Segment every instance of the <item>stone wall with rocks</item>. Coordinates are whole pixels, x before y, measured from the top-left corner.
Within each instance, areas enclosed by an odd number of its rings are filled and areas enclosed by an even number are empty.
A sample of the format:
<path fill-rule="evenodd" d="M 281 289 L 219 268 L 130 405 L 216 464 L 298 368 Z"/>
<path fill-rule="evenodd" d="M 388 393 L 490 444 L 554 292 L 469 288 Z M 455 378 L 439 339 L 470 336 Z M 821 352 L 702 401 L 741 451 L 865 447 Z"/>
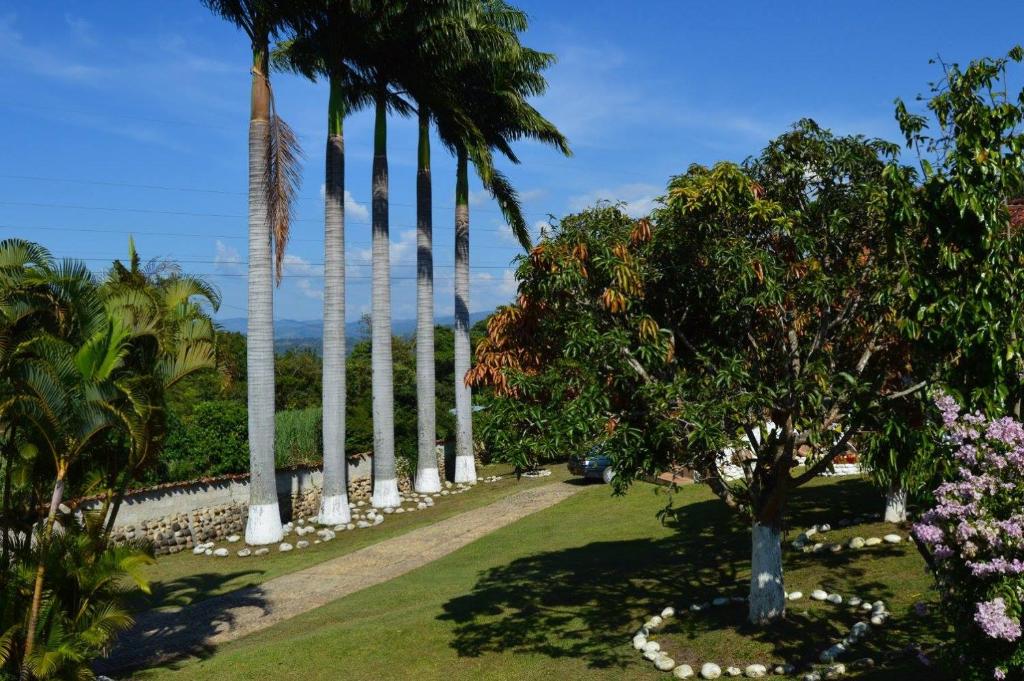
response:
<path fill-rule="evenodd" d="M 223 540 L 243 533 L 247 521 L 248 475 L 234 475 L 188 483 L 165 485 L 131 492 L 124 497 L 112 535 L 115 541 L 147 540 L 152 543 L 158 555 L 176 553 L 206 542 Z M 315 517 L 319 510 L 322 481 L 321 469 L 309 467 L 277 471 L 278 497 L 283 520 L 290 521 Z M 349 463 L 348 492 L 350 501 L 369 500 L 371 493 L 372 456 L 364 455 Z M 437 445 L 439 472 L 444 480 L 446 445 Z M 101 507 L 101 500 L 91 499 L 78 504 L 79 510 L 92 510 Z M 413 486 L 410 479 L 399 479 L 400 492 L 409 492 Z"/>

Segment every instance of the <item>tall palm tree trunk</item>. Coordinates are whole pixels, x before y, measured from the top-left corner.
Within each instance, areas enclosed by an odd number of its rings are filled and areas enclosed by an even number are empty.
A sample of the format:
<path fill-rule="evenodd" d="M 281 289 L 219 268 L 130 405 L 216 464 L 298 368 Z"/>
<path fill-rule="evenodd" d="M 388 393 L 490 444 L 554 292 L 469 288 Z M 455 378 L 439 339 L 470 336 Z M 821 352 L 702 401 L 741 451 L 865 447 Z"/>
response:
<path fill-rule="evenodd" d="M 347 493 L 347 468 L 345 455 L 346 379 L 344 213 L 344 151 L 343 122 L 345 114 L 340 83 L 331 76 L 328 112 L 328 134 L 325 162 L 325 261 L 322 400 L 323 454 L 323 482 L 319 522 L 325 524 L 348 523 L 351 519 Z"/>
<path fill-rule="evenodd" d="M 436 451 L 436 434 L 434 312 L 433 263 L 432 248 L 432 195 L 429 136 L 429 113 L 422 105 L 419 114 L 418 166 L 417 179 L 417 306 L 416 365 L 418 425 L 418 452 L 415 491 L 422 493 L 435 493 L 441 490 Z"/>
<path fill-rule="evenodd" d="M 372 407 L 374 439 L 372 504 L 376 507 L 393 507 L 401 505 L 397 482 L 394 449 L 394 422 L 389 242 L 388 204 L 387 115 L 384 93 L 377 95 L 372 180 L 372 319 L 371 326 L 372 348 Z"/>
<path fill-rule="evenodd" d="M 249 503 L 245 539 L 248 544 L 259 545 L 279 542 L 283 535 L 276 485 L 274 450 L 275 413 L 272 245 L 266 180 L 268 164 L 270 128 L 270 103 L 268 47 L 264 45 L 253 49 L 251 109 L 249 132 L 249 217 L 247 370 L 248 392 L 248 431 L 250 454 Z"/>
<path fill-rule="evenodd" d="M 38 541 L 38 547 L 39 557 L 33 587 L 33 595 L 25 629 L 25 644 L 20 673 L 20 681 L 28 681 L 33 677 L 29 668 L 29 661 L 34 650 L 36 629 L 41 605 L 45 574 L 45 558 L 46 546 L 52 535 L 56 513 L 62 501 L 65 484 L 66 466 L 58 465 L 57 473 L 46 520 Z"/>
<path fill-rule="evenodd" d="M 454 360 L 456 421 L 456 449 L 454 482 L 475 483 L 477 478 L 474 460 L 471 389 L 466 385 L 465 377 L 470 368 L 471 360 L 469 317 L 469 217 L 468 160 L 466 150 L 459 148 L 457 166 L 455 213 L 455 268 L 454 283 L 455 305 Z"/>

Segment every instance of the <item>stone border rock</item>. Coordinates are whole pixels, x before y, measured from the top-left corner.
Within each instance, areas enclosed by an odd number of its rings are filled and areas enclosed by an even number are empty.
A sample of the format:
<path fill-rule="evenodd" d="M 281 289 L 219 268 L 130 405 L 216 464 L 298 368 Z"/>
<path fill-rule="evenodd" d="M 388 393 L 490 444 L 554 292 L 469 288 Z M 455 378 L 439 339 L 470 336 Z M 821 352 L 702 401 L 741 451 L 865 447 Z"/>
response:
<path fill-rule="evenodd" d="M 812 599 L 838 606 L 845 602 L 853 612 L 862 612 L 869 615 L 869 621 L 860 620 L 853 625 L 845 638 L 819 653 L 819 661 L 828 666 L 821 670 L 809 670 L 802 676 L 802 681 L 818 681 L 838 678 L 846 674 L 846 665 L 835 660 L 848 652 L 875 627 L 882 627 L 890 616 L 884 602 L 880 600 L 870 603 L 856 596 L 846 598 L 836 593 L 831 594 L 816 588 L 810 595 Z M 704 662 L 697 673 L 689 664 L 679 664 L 662 651 L 660 644 L 652 639 L 652 634 L 664 627 L 666 621 L 676 616 L 676 609 L 670 606 L 647 620 L 632 637 L 632 646 L 660 670 L 672 673 L 675 678 L 684 679 L 690 678 L 717 679 L 723 675 L 723 670 L 717 663 L 710 661 Z M 726 676 L 736 677 L 759 678 L 767 676 L 770 668 L 776 675 L 793 675 L 798 671 L 795 666 L 788 664 L 772 666 L 753 662 L 743 669 L 733 666 L 727 667 L 724 672 Z M 695 614 L 710 608 L 746 602 L 746 597 L 719 596 L 708 602 L 692 605 L 687 609 Z M 795 591 L 786 594 L 787 601 L 795 601 L 803 598 L 802 592 Z M 874 663 L 868 657 L 854 663 L 859 666 L 870 666 Z"/>
<path fill-rule="evenodd" d="M 311 544 L 319 544 L 333 540 L 339 532 L 372 528 L 383 523 L 387 515 L 410 513 L 429 509 L 435 505 L 435 499 L 464 493 L 473 487 L 470 483 L 452 483 L 447 480 L 439 493 L 422 494 L 411 491 L 400 492 L 401 502 L 400 506 L 380 508 L 372 506 L 366 499 L 350 502 L 351 523 L 335 525 L 331 528 L 316 525 L 316 518 L 300 517 L 283 525 L 283 532 L 286 539 L 291 535 L 296 535 L 297 541 L 283 541 L 277 546 L 278 552 L 287 552 L 297 549 L 304 549 L 311 545 L 310 541 L 302 538 L 306 535 L 315 533 L 317 537 Z M 229 557 L 230 549 L 223 547 L 218 548 L 213 540 L 193 546 L 192 553 L 198 556 Z M 261 556 L 269 553 L 269 547 L 255 547 L 247 545 L 235 552 L 237 557 Z M 241 539 L 240 535 L 234 534 L 225 538 L 228 543 L 238 543 Z"/>
<path fill-rule="evenodd" d="M 854 536 L 844 543 L 811 542 L 812 538 L 820 534 L 826 534 L 832 530 L 831 524 L 824 524 L 817 524 L 800 533 L 791 543 L 791 547 L 804 553 L 838 553 L 846 549 L 858 550 L 868 547 L 877 546 L 884 543 L 894 545 L 904 541 L 904 537 L 899 534 L 893 533 L 886 534 L 882 537 L 868 537 Z M 843 525 L 847 527 L 857 522 Z M 863 516 L 856 520 L 863 520 Z M 870 522 L 870 518 L 865 522 Z"/>

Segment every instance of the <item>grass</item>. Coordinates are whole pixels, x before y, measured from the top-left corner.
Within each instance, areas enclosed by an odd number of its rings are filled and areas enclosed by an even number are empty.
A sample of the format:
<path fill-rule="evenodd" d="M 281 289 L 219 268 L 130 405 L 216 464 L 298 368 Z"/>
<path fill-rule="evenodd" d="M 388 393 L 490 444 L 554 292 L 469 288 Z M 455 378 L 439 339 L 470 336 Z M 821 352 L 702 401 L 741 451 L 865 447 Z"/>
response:
<path fill-rule="evenodd" d="M 494 483 L 481 483 L 463 494 L 436 497 L 434 507 L 422 511 L 388 516 L 384 523 L 369 529 L 338 532 L 335 540 L 313 545 L 314 535 L 307 535 L 310 546 L 305 549 L 282 553 L 271 547 L 271 552 L 265 556 L 240 558 L 234 552 L 244 545 L 218 542 L 218 546 L 230 547 L 231 554 L 224 558 L 192 555 L 191 551 L 159 557 L 156 563 L 146 569 L 145 576 L 150 581 L 151 595 L 138 593 L 129 604 L 133 610 L 156 609 L 170 610 L 217 595 L 263 582 L 357 550 L 367 546 L 472 509 L 484 506 L 519 490 L 568 478 L 564 465 L 552 466 L 552 477 L 515 480 L 507 466 L 492 465 L 480 467 L 479 476 L 504 475 L 504 479 Z M 296 537 L 292 535 L 286 539 L 294 544 Z"/>
<path fill-rule="evenodd" d="M 659 522 L 655 514 L 666 507 L 667 495 L 663 489 L 640 484 L 622 498 L 610 498 L 607 486 L 592 486 L 562 503 L 501 529 L 429 565 L 224 646 L 207 658 L 144 673 L 142 679 L 213 678 L 224 681 L 259 679 L 443 680 L 660 679 L 672 678 L 646 662 L 630 647 L 630 636 L 645 618 L 670 604 L 680 608 L 721 594 L 743 594 L 749 577 L 749 530 L 701 486 L 686 487 L 674 496 L 676 510 Z M 787 589 L 810 592 L 814 587 L 886 600 L 894 615 L 883 635 L 870 640 L 862 650 L 884 664 L 855 678 L 873 680 L 942 677 L 902 652 L 909 643 L 932 644 L 940 626 L 909 613 L 913 602 L 932 599 L 922 561 L 910 544 L 823 555 L 786 554 Z M 743 627 L 743 609 L 724 607 L 709 616 L 682 615 L 659 637 L 679 662 L 791 659 L 825 647 L 856 619 L 853 615 L 801 600 L 785 623 L 771 632 L 752 632 Z M 880 512 L 882 502 L 863 480 L 820 481 L 799 491 L 789 514 L 795 530 L 867 511 Z M 835 531 L 833 537 L 882 535 L 888 528 L 880 524 Z"/>

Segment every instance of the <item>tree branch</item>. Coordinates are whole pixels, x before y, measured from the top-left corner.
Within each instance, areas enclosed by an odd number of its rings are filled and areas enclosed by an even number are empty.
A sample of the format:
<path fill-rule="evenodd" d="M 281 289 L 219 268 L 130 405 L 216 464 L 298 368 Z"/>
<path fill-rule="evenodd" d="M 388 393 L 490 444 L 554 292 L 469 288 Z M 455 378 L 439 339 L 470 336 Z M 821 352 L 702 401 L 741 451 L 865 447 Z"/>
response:
<path fill-rule="evenodd" d="M 857 429 L 857 425 L 851 425 L 844 433 L 838 441 L 830 448 L 829 452 L 802 474 L 792 479 L 792 483 L 791 487 L 797 487 L 809 481 L 818 475 L 828 467 L 839 454 L 847 448 L 848 442 L 853 433 Z"/>
<path fill-rule="evenodd" d="M 927 380 L 923 380 L 904 390 L 884 396 L 883 400 L 891 400 L 900 398 L 915 392 L 927 385 Z"/>

